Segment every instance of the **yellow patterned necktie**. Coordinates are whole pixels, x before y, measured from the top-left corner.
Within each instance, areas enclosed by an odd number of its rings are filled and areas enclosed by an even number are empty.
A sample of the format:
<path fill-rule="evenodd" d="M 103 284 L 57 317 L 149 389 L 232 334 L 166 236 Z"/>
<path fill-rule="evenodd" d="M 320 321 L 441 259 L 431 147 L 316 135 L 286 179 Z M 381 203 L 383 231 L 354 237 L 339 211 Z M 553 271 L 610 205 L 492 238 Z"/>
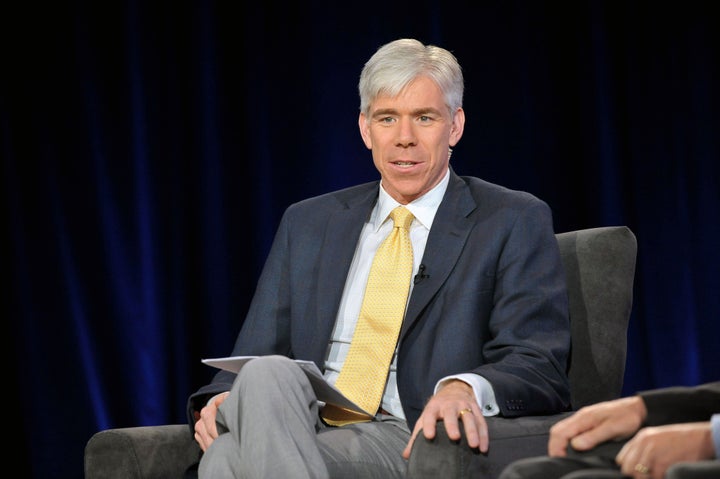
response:
<path fill-rule="evenodd" d="M 379 247 L 372 263 L 360 313 L 348 354 L 335 385 L 346 396 L 366 411 L 373 415 L 378 410 L 385 387 L 390 365 L 396 346 L 404 315 L 409 292 L 413 261 L 412 245 L 409 236 L 409 228 L 414 216 L 405 207 L 399 206 L 390 213 L 394 225 L 392 231 Z M 322 411 L 322 416 L 329 425 L 341 425 L 372 420 L 372 416 L 362 415 L 327 404 Z"/>

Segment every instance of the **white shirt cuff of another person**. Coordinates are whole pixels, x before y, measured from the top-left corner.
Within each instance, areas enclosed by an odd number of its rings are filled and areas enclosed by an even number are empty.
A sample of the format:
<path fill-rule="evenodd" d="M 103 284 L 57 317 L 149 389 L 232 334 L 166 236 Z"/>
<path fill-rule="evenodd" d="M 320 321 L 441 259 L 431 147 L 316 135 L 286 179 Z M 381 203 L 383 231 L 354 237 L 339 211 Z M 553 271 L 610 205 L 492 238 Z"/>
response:
<path fill-rule="evenodd" d="M 435 394 L 448 382 L 455 379 L 460 380 L 471 386 L 483 415 L 484 416 L 493 416 L 498 415 L 500 411 L 495 398 L 494 391 L 488 380 L 481 376 L 471 373 L 465 373 L 446 377 L 437 382 L 435 389 Z"/>
<path fill-rule="evenodd" d="M 713 414 L 711 418 L 711 431 L 713 443 L 715 454 L 716 459 L 720 459 L 720 413 L 716 414 Z"/>

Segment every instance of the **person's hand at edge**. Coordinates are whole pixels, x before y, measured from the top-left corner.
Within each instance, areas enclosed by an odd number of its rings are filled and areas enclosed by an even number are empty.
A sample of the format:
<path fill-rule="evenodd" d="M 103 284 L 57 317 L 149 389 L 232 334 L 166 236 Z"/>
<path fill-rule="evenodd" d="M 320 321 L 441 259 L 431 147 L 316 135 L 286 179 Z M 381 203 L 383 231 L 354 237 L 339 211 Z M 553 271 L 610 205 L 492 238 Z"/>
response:
<path fill-rule="evenodd" d="M 663 426 L 642 428 L 636 435 L 625 444 L 616 457 L 616 463 L 621 467 L 622 474 L 639 479 L 662 479 L 670 466 L 679 462 L 691 462 L 715 458 L 710 422 L 702 422 L 667 425 Z"/>
<path fill-rule="evenodd" d="M 631 436 L 638 431 L 647 416 L 647 410 L 643 400 L 638 395 L 615 400 L 602 402 L 581 408 L 571 416 L 560 421 L 551 427 L 548 445 L 548 455 L 556 457 L 566 457 L 568 445 L 579 451 L 589 450 L 601 443 L 610 440 L 620 440 Z"/>

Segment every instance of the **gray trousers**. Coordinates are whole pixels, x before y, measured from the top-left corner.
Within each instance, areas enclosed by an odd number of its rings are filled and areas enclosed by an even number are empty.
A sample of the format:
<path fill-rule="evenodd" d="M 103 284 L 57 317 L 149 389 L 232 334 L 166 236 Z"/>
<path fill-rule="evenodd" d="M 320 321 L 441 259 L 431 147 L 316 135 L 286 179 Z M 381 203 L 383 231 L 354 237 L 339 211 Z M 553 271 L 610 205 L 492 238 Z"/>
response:
<path fill-rule="evenodd" d="M 406 421 L 391 416 L 379 415 L 371 422 L 338 427 L 326 426 L 319 418 L 319 405 L 309 381 L 302 370 L 291 360 L 282 356 L 265 356 L 245 363 L 236 379 L 229 395 L 219 408 L 217 422 L 220 435 L 204 453 L 199 465 L 199 477 L 216 479 L 233 478 L 242 479 L 261 478 L 265 479 L 298 478 L 401 478 L 405 476 L 407 465 L 401 454 L 411 436 Z"/>

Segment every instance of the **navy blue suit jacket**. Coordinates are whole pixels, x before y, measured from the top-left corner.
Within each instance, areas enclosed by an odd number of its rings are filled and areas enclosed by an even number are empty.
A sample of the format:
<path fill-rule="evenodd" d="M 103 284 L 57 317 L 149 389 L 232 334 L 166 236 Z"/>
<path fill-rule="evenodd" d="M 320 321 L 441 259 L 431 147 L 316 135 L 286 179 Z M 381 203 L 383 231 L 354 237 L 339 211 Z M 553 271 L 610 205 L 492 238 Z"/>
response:
<path fill-rule="evenodd" d="M 452 171 L 449 184 L 430 231 L 422 261 L 425 277 L 414 286 L 399 340 L 397 374 L 399 393 L 410 428 L 416 422 L 437 381 L 446 375 L 473 372 L 484 376 L 492 384 L 503 417 L 552 413 L 569 409 L 570 394 L 566 371 L 570 340 L 566 284 L 549 207 L 536 197 L 470 177 L 460 177 Z M 232 355 L 260 355 L 279 354 L 314 361 L 322 370 L 346 278 L 362 228 L 378 198 L 379 182 L 373 182 L 325 194 L 291 205 L 284 214 Z M 210 385 L 203 387 L 189 398 L 189 418 L 192 424 L 191 410 L 201 408 L 208 395 L 229 389 L 235 375 L 221 370 Z"/>

